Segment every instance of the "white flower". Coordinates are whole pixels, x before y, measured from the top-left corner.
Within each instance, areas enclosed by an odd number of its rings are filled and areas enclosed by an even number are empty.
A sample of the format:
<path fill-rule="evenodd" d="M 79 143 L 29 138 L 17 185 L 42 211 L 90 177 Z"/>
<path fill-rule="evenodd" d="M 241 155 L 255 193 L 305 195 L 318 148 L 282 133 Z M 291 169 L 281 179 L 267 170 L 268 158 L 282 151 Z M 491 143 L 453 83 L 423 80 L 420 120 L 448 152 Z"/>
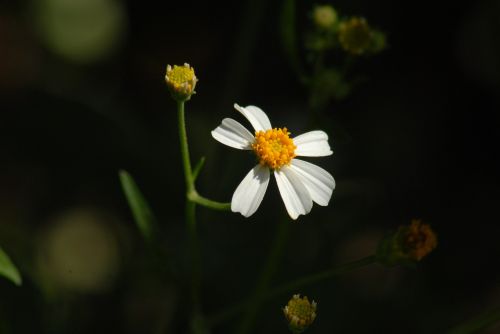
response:
<path fill-rule="evenodd" d="M 326 133 L 318 130 L 305 133 L 292 139 L 286 128 L 272 128 L 268 117 L 260 108 L 253 106 L 241 107 L 235 103 L 234 107 L 248 119 L 255 131 L 255 136 L 237 121 L 226 117 L 211 134 L 217 141 L 234 148 L 244 150 L 253 150 L 260 162 L 246 175 L 237 188 L 232 197 L 231 208 L 232 212 L 239 212 L 247 218 L 257 210 L 263 198 L 270 179 L 270 173 L 273 172 L 282 198 L 285 204 L 287 211 L 292 219 L 297 219 L 299 215 L 304 215 L 310 212 L 313 201 L 322 206 L 327 206 L 335 186 L 334 178 L 325 170 L 311 163 L 295 158 L 296 156 L 319 157 L 333 154 L 328 143 L 328 137 Z"/>

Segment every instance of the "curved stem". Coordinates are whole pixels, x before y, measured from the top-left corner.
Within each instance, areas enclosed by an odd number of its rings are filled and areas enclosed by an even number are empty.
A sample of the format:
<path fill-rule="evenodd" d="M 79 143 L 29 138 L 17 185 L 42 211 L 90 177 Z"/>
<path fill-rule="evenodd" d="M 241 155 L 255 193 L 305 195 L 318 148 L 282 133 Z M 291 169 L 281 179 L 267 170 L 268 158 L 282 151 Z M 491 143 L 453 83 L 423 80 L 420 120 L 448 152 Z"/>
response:
<path fill-rule="evenodd" d="M 261 300 L 264 301 L 270 300 L 280 295 L 291 292 L 299 288 L 347 273 L 365 266 L 376 263 L 376 259 L 375 255 L 372 255 L 334 268 L 310 275 L 305 276 L 292 281 L 281 286 L 276 287 L 265 294 Z M 247 309 L 253 299 L 247 299 L 232 306 L 211 317 L 209 320 L 211 327 L 225 320 L 233 317 Z"/>
<path fill-rule="evenodd" d="M 204 157 L 196 167 L 194 173 L 191 165 L 185 121 L 184 101 L 177 102 L 178 114 L 178 123 L 180 144 L 186 187 L 186 194 L 188 201 L 216 210 L 230 210 L 230 203 L 217 202 L 204 197 L 197 193 L 194 182 L 202 167 L 204 162 Z"/>
<path fill-rule="evenodd" d="M 310 285 L 332 277 L 339 276 L 343 274 L 367 265 L 375 263 L 376 259 L 375 255 L 372 255 L 340 266 L 335 268 L 299 278 L 293 281 L 281 286 L 274 289 L 269 293 L 268 298 L 272 298 L 287 292 L 290 292 L 300 287 Z"/>
<path fill-rule="evenodd" d="M 198 194 L 196 190 L 193 189 L 192 191 L 188 193 L 188 199 L 193 202 L 200 205 L 216 210 L 230 211 L 231 207 L 231 203 L 227 203 L 214 201 L 206 198 Z"/>

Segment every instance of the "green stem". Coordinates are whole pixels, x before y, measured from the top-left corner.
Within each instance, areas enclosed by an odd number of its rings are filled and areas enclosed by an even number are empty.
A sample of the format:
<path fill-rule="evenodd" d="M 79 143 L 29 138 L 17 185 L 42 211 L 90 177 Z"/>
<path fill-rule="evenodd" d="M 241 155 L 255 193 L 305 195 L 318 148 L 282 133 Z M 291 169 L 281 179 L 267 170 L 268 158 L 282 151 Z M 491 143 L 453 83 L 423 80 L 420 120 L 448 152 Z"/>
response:
<path fill-rule="evenodd" d="M 331 269 L 314 274 L 305 276 L 283 285 L 275 288 L 266 293 L 262 298 L 261 301 L 267 301 L 284 294 L 292 292 L 299 288 L 347 273 L 365 266 L 372 264 L 376 262 L 376 257 L 372 255 Z M 248 299 L 236 304 L 210 318 L 210 325 L 213 326 L 225 320 L 233 317 L 249 308 L 249 307 L 253 299 Z"/>
<path fill-rule="evenodd" d="M 202 157 L 199 161 L 195 166 L 192 173 L 193 177 L 193 182 L 195 182 L 200 172 L 204 165 L 205 161 L 205 157 Z"/>
<path fill-rule="evenodd" d="M 289 292 L 301 287 L 309 285 L 334 277 L 347 273 L 351 271 L 367 265 L 372 264 L 376 262 L 376 257 L 373 255 L 334 268 L 300 278 L 281 286 L 274 289 L 269 293 L 268 298 L 272 298 L 279 295 Z"/>
<path fill-rule="evenodd" d="M 198 194 L 196 190 L 194 188 L 192 191 L 188 193 L 188 199 L 191 201 L 203 206 L 216 210 L 220 210 L 229 211 L 231 208 L 231 203 L 226 203 L 214 201 L 206 198 Z"/>
<path fill-rule="evenodd" d="M 230 210 L 230 203 L 217 202 L 206 198 L 197 193 L 194 182 L 202 167 L 204 162 L 204 157 L 196 167 L 194 173 L 191 165 L 185 121 L 184 101 L 177 102 L 178 114 L 178 122 L 180 145 L 186 185 L 186 194 L 188 201 L 216 210 Z"/>
<path fill-rule="evenodd" d="M 269 283 L 277 268 L 277 264 L 283 253 L 288 235 L 289 222 L 286 220 L 282 220 L 278 226 L 272 249 L 270 253 L 266 264 L 261 273 L 254 292 L 251 298 L 249 299 L 245 314 L 237 333 L 242 334 L 250 333 L 254 322 L 257 317 L 260 305 L 265 298 L 264 298 L 268 290 Z"/>
<path fill-rule="evenodd" d="M 199 295 L 201 280 L 201 262 L 199 249 L 199 245 L 197 233 L 196 216 L 196 203 L 188 200 L 186 203 L 186 217 L 187 227 L 189 238 L 189 247 L 191 262 L 191 268 L 192 272 L 191 279 L 191 298 L 193 306 L 194 311 L 196 314 L 199 310 L 200 304 L 199 299 Z"/>
<path fill-rule="evenodd" d="M 199 292 L 201 284 L 201 262 L 197 232 L 196 217 L 196 203 L 187 196 L 185 212 L 186 218 L 186 225 L 189 237 L 189 255 L 191 262 L 191 290 L 192 316 L 192 322 L 200 316 L 200 305 Z M 186 185 L 186 194 L 189 194 L 194 191 L 194 178 L 190 160 L 187 135 L 185 122 L 184 101 L 178 101 L 177 105 L 178 111 L 178 121 L 180 148 L 181 152 L 184 172 Z"/>
<path fill-rule="evenodd" d="M 186 222 L 189 238 L 189 254 L 191 262 L 191 296 L 192 308 L 191 329 L 192 333 L 206 333 L 206 328 L 201 311 L 200 293 L 201 281 L 201 260 L 199 242 L 197 233 L 196 214 L 196 205 L 199 204 L 217 210 L 226 210 L 230 209 L 230 203 L 220 203 L 203 197 L 198 194 L 195 187 L 195 181 L 204 163 L 204 158 L 202 158 L 193 171 L 190 159 L 185 119 L 184 101 L 177 101 L 179 140 L 185 179 L 186 187 Z"/>
<path fill-rule="evenodd" d="M 177 101 L 178 119 L 178 126 L 179 130 L 180 146 L 184 171 L 186 185 L 186 189 L 187 193 L 191 192 L 194 188 L 193 176 L 190 159 L 189 152 L 187 136 L 185 121 L 184 101 Z"/>

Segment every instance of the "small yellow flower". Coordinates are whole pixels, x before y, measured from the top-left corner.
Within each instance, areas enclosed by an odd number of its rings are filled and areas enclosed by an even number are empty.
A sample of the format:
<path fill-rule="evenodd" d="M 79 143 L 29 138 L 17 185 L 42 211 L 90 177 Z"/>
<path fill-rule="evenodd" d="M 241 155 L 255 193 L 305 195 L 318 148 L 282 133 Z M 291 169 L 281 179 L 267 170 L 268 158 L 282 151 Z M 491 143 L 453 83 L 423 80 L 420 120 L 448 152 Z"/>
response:
<path fill-rule="evenodd" d="M 284 314 L 288 322 L 290 330 L 294 333 L 301 333 L 307 329 L 312 323 L 316 319 L 316 314 L 317 304 L 313 300 L 311 303 L 305 295 L 302 299 L 299 294 L 295 294 L 289 301 L 288 303 L 283 309 Z"/>
<path fill-rule="evenodd" d="M 194 73 L 194 69 L 188 64 L 186 63 L 182 66 L 174 65 L 173 67 L 169 65 L 167 66 L 165 78 L 168 87 L 171 93 L 173 98 L 178 101 L 185 101 L 189 100 L 192 94 L 195 94 L 195 87 L 198 80 Z"/>
<path fill-rule="evenodd" d="M 410 225 L 400 226 L 397 231 L 390 234 L 380 242 L 377 252 L 377 259 L 380 263 L 392 266 L 398 264 L 410 264 L 420 261 L 437 247 L 437 236 L 428 224 L 424 224 L 418 219 L 413 219 Z"/>
<path fill-rule="evenodd" d="M 364 18 L 360 17 L 353 17 L 345 21 L 340 24 L 339 35 L 339 39 L 341 47 L 346 51 L 352 54 L 356 55 L 360 55 L 364 53 L 370 49 L 372 42 L 372 31 L 370 27 Z"/>
<path fill-rule="evenodd" d="M 318 5 L 314 8 L 312 17 L 314 24 L 320 29 L 324 30 L 328 30 L 332 29 L 337 22 L 338 21 L 338 17 L 337 13 L 333 7 L 329 5 Z"/>

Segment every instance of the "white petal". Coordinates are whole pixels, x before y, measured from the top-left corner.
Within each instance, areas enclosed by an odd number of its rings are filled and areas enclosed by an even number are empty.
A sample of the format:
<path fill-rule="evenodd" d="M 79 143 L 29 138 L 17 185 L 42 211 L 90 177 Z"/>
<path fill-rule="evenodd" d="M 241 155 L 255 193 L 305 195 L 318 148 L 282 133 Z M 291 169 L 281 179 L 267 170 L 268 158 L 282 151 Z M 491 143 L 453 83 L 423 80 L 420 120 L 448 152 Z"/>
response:
<path fill-rule="evenodd" d="M 269 168 L 259 164 L 252 169 L 245 177 L 234 192 L 231 203 L 231 210 L 234 212 L 240 212 L 243 216 L 248 217 L 252 215 L 258 208 L 264 196 L 269 182 L 270 176 Z"/>
<path fill-rule="evenodd" d="M 214 139 L 228 146 L 239 149 L 247 150 L 251 149 L 251 144 L 254 140 L 254 136 L 242 125 L 238 122 L 234 120 L 229 118 L 225 118 L 222 122 L 223 123 L 211 132 Z"/>
<path fill-rule="evenodd" d="M 328 143 L 328 135 L 324 131 L 318 130 L 314 130 L 316 131 L 311 131 L 298 136 L 292 139 L 297 148 L 294 153 L 298 156 L 309 156 L 313 157 L 322 156 L 327 156 L 333 154 Z"/>
<path fill-rule="evenodd" d="M 327 171 L 320 167 L 311 163 L 298 159 L 293 159 L 290 168 L 296 172 L 300 176 L 301 180 L 311 195 L 313 201 L 322 206 L 327 206 L 335 186 L 334 178 Z"/>
<path fill-rule="evenodd" d="M 287 211 L 292 219 L 297 219 L 299 215 L 304 215 L 310 212 L 313 204 L 310 193 L 309 192 L 302 182 L 300 177 L 290 168 L 286 166 L 274 172 L 275 176 L 281 196 L 285 204 Z"/>
<path fill-rule="evenodd" d="M 248 120 L 256 131 L 265 131 L 271 128 L 271 124 L 266 114 L 259 108 L 251 105 L 246 107 L 242 107 L 237 104 L 234 104 L 234 108 L 244 115 Z"/>

